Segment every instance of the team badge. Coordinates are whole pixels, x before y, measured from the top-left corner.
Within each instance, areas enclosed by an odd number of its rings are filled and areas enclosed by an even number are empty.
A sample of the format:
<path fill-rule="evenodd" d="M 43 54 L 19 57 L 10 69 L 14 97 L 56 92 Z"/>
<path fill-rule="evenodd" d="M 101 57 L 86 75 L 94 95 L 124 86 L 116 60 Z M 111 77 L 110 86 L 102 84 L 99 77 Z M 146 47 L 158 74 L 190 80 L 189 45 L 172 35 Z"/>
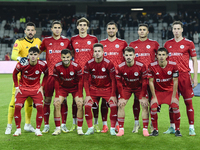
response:
<path fill-rule="evenodd" d="M 39 74 L 39 71 L 37 70 L 36 69 L 35 74 Z"/>
<path fill-rule="evenodd" d="M 117 48 L 119 48 L 119 45 L 117 44 L 114 46 Z"/>
<path fill-rule="evenodd" d="M 102 68 L 102 71 L 105 72 L 107 70 L 104 68 Z"/>
<path fill-rule="evenodd" d="M 91 41 L 87 41 L 87 44 L 90 45 L 91 45 Z"/>
<path fill-rule="evenodd" d="M 184 47 L 184 45 L 181 45 L 180 48 L 183 49 Z"/>
<path fill-rule="evenodd" d="M 62 46 L 64 46 L 64 43 L 62 42 L 59 44 Z"/>
<path fill-rule="evenodd" d="M 76 49 L 76 52 L 79 52 L 79 49 Z"/>
<path fill-rule="evenodd" d="M 14 47 L 17 47 L 19 45 L 16 43 L 15 42 Z"/>
<path fill-rule="evenodd" d="M 170 75 L 173 73 L 170 71 L 168 71 L 167 74 Z"/>
<path fill-rule="evenodd" d="M 137 76 L 138 76 L 138 72 L 135 72 L 134 75 Z"/>
<path fill-rule="evenodd" d="M 71 76 L 75 74 L 74 73 L 72 70 L 70 73 Z"/>
<path fill-rule="evenodd" d="M 49 53 L 52 54 L 52 50 L 49 50 Z"/>
<path fill-rule="evenodd" d="M 149 49 L 152 47 L 149 45 L 147 45 L 146 48 Z"/>

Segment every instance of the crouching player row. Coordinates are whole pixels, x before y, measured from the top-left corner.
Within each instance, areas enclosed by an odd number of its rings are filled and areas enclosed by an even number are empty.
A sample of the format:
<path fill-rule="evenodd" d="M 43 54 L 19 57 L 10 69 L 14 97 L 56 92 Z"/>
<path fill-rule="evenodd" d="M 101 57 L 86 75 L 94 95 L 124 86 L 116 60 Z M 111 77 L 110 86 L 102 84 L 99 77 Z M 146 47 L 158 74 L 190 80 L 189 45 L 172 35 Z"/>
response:
<path fill-rule="evenodd" d="M 29 56 L 28 63 L 23 65 L 22 65 L 18 62 L 14 70 L 13 75 L 13 79 L 16 90 L 15 95 L 15 109 L 14 116 L 17 129 L 13 135 L 13 136 L 17 136 L 21 135 L 21 108 L 22 108 L 25 101 L 28 97 L 32 98 L 37 110 L 36 122 L 36 126 L 35 135 L 40 136 L 42 136 L 40 129 L 42 123 L 43 117 L 43 87 L 47 78 L 48 72 L 47 66 L 45 62 L 38 60 L 39 56 L 39 49 L 36 47 L 31 47 L 29 50 L 28 58 Z M 41 86 L 40 84 L 40 77 L 42 72 L 44 73 L 44 76 L 43 81 Z M 21 78 L 18 84 L 17 75 L 20 71 L 21 75 Z"/>

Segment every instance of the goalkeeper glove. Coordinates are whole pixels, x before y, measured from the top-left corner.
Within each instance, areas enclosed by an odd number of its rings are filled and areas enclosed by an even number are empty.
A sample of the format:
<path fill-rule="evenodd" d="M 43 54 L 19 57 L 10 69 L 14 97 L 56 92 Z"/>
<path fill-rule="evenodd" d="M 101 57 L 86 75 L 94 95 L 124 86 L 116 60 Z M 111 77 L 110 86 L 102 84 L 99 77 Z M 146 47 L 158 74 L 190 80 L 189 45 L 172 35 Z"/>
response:
<path fill-rule="evenodd" d="M 28 65 L 29 64 L 28 59 L 27 57 L 18 57 L 17 59 L 20 63 L 22 66 Z"/>

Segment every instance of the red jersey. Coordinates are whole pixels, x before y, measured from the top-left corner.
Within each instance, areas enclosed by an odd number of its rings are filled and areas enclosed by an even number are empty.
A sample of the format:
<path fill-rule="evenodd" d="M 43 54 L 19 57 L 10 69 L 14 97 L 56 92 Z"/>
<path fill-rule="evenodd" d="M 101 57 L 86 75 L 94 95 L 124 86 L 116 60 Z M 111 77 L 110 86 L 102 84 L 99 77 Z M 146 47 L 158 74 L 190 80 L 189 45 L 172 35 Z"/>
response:
<path fill-rule="evenodd" d="M 116 72 L 117 72 L 116 76 L 118 89 L 119 93 L 121 96 L 122 99 L 123 97 L 123 90 L 124 88 L 132 90 L 136 90 L 141 89 L 146 90 L 146 86 L 147 80 L 146 82 L 147 77 L 147 73 L 146 66 L 139 62 L 135 61 L 134 65 L 130 67 L 128 66 L 127 66 L 126 62 L 121 63 L 118 67 Z"/>
<path fill-rule="evenodd" d="M 190 71 L 189 64 L 189 58 L 197 56 L 196 53 L 195 47 L 193 42 L 185 38 L 184 37 L 181 41 L 177 42 L 173 39 L 168 40 L 165 44 L 164 47 L 168 50 L 169 54 L 169 60 L 176 62 L 179 70 L 179 72 L 188 72 Z"/>
<path fill-rule="evenodd" d="M 90 96 L 89 89 L 90 88 L 94 89 L 95 90 L 103 90 L 112 89 L 112 91 L 111 95 L 113 96 L 117 95 L 114 93 L 116 92 L 115 73 L 115 68 L 112 62 L 105 58 L 99 63 L 95 62 L 95 61 L 94 57 L 93 59 L 89 60 L 86 64 L 84 68 L 84 86 L 86 93 L 87 96 Z M 91 80 L 89 83 L 88 81 L 91 76 Z"/>
<path fill-rule="evenodd" d="M 18 62 L 13 72 L 13 79 L 15 87 L 19 87 L 20 89 L 32 91 L 32 90 L 36 90 L 40 88 L 40 77 L 42 72 L 43 72 L 45 76 L 44 76 L 42 84 L 42 86 L 44 86 L 46 79 L 46 78 L 48 74 L 48 69 L 46 63 L 42 61 L 38 60 L 36 65 L 33 66 L 29 64 L 24 66 L 23 66 Z M 21 77 L 18 85 L 17 75 L 20 71 L 21 73 Z"/>
<path fill-rule="evenodd" d="M 93 55 L 93 45 L 96 43 L 98 43 L 98 39 L 95 36 L 87 34 L 88 35 L 84 38 L 82 38 L 78 35 L 76 35 L 71 38 L 71 45 L 74 50 L 74 60 L 80 65 L 83 70 L 84 68 L 84 67 L 87 61 L 90 61 L 88 60 L 92 59 Z"/>
<path fill-rule="evenodd" d="M 154 84 L 155 90 L 160 91 L 173 91 L 173 78 L 175 78 L 179 76 L 178 68 L 175 62 L 169 61 L 168 61 L 166 66 L 165 68 L 161 68 L 157 60 L 149 65 L 148 72 L 148 78 L 154 78 Z"/>
<path fill-rule="evenodd" d="M 82 93 L 81 86 L 82 88 L 84 87 L 80 85 L 82 84 L 82 70 L 80 66 L 76 63 L 72 61 L 71 61 L 70 65 L 67 67 L 64 66 L 62 62 L 57 63 L 54 68 L 53 76 L 55 76 L 55 77 L 59 83 L 59 86 L 65 88 L 75 89 L 79 90 L 80 94 L 79 92 L 80 96 Z"/>
<path fill-rule="evenodd" d="M 155 56 L 157 51 L 159 47 L 159 45 L 157 41 L 152 40 L 148 39 L 144 41 L 142 41 L 138 39 L 139 40 L 134 41 L 129 44 L 129 46 L 134 48 L 135 50 L 135 61 L 137 61 L 142 62 L 147 68 L 150 63 L 155 61 Z"/>
<path fill-rule="evenodd" d="M 41 52 L 46 50 L 46 59 L 49 71 L 49 75 L 53 75 L 53 71 L 55 64 L 61 61 L 61 52 L 62 50 L 67 48 L 71 49 L 69 38 L 68 40 L 66 37 L 62 36 L 57 40 L 56 40 L 51 36 L 52 37 L 48 37 L 44 38 L 40 47 Z"/>
<path fill-rule="evenodd" d="M 115 68 L 125 60 L 123 56 L 124 50 L 128 45 L 126 41 L 124 40 L 122 40 L 118 38 L 114 41 L 112 41 L 112 42 L 107 39 L 103 40 L 100 41 L 101 45 L 102 43 L 104 47 L 103 51 L 104 49 L 104 57 L 111 61 L 114 64 Z"/>

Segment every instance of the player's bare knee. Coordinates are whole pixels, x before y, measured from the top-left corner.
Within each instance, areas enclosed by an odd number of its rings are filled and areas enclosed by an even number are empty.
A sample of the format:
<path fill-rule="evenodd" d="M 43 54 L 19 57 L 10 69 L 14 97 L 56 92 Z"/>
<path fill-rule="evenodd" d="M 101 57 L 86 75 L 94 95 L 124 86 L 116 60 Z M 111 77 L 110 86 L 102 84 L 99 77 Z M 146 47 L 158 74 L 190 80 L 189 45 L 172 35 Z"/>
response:
<path fill-rule="evenodd" d="M 173 103 L 169 106 L 173 109 L 171 110 L 175 110 L 179 109 L 179 105 L 175 103 Z"/>
<path fill-rule="evenodd" d="M 83 108 L 83 104 L 84 103 L 80 102 L 75 103 L 77 104 L 77 109 L 82 109 Z"/>
<path fill-rule="evenodd" d="M 59 100 L 58 100 L 54 102 L 54 107 L 56 108 L 60 108 L 61 104 Z"/>
<path fill-rule="evenodd" d="M 152 105 L 151 103 L 151 110 L 155 111 L 156 109 L 157 111 L 158 104 L 157 103 L 153 103 Z"/>
<path fill-rule="evenodd" d="M 45 97 L 44 102 L 47 103 L 51 103 L 51 99 L 53 98 L 50 97 Z"/>

